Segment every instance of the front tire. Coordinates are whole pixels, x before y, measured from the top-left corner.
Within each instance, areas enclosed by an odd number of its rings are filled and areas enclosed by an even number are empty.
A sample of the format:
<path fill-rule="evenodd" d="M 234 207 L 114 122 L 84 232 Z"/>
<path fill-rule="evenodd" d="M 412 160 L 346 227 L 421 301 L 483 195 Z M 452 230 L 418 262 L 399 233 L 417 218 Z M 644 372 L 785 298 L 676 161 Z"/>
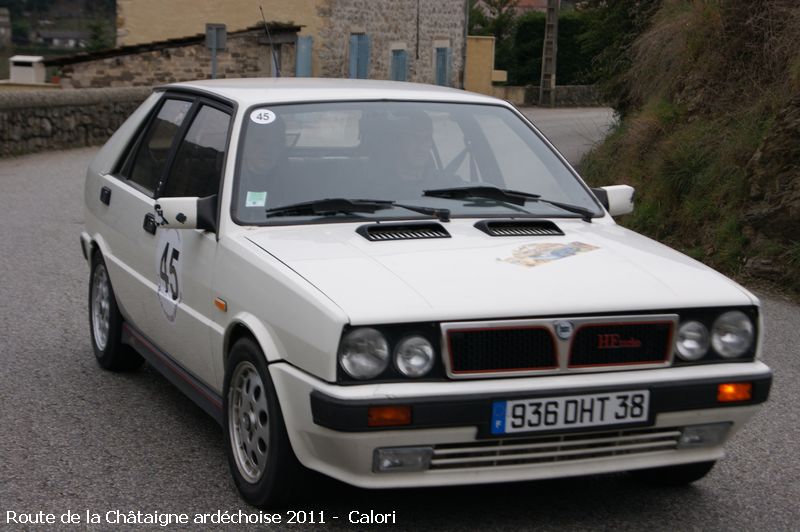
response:
<path fill-rule="evenodd" d="M 249 338 L 241 338 L 231 349 L 224 382 L 223 411 L 223 424 L 225 428 L 226 452 L 234 481 L 243 499 L 257 508 L 290 502 L 300 490 L 305 471 L 292 450 L 275 390 L 267 369 L 264 356 L 257 344 Z"/>
<path fill-rule="evenodd" d="M 91 340 L 95 356 L 99 365 L 106 370 L 115 371 L 125 371 L 139 368 L 143 362 L 142 357 L 131 348 L 121 343 L 121 335 L 123 319 L 117 305 L 116 300 L 106 266 L 99 251 L 92 254 L 90 281 L 89 286 L 89 320 Z"/>
<path fill-rule="evenodd" d="M 690 484 L 704 477 L 709 473 L 716 463 L 716 461 L 703 462 L 677 465 L 633 471 L 634 477 L 641 481 L 649 484 L 671 486 L 681 486 Z"/>

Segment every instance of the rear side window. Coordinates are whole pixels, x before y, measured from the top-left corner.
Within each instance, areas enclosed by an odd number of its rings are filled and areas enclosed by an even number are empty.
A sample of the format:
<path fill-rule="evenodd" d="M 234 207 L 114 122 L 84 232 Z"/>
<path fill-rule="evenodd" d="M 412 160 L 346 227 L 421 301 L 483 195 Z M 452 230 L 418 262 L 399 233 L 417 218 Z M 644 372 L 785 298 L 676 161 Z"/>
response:
<path fill-rule="evenodd" d="M 179 129 L 191 107 L 191 102 L 187 101 L 167 99 L 164 103 L 153 121 L 145 133 L 129 172 L 129 179 L 149 191 L 155 190 L 165 169 L 172 144 Z"/>
<path fill-rule="evenodd" d="M 229 114 L 214 107 L 205 105 L 200 108 L 178 150 L 162 196 L 173 197 L 204 197 L 218 193 L 226 149 L 230 119 Z"/>

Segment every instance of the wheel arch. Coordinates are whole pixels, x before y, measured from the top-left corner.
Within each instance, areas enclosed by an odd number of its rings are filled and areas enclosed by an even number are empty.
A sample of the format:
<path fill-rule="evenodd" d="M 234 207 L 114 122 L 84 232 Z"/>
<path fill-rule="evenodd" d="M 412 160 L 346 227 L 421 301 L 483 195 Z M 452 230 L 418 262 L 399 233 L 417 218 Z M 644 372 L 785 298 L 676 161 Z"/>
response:
<path fill-rule="evenodd" d="M 107 255 L 106 251 L 108 248 L 107 244 L 100 234 L 91 235 L 87 233 L 81 233 L 81 243 L 84 256 L 90 265 L 95 253 L 99 253 L 103 259 Z"/>
<path fill-rule="evenodd" d="M 280 348 L 280 344 L 268 327 L 261 322 L 258 318 L 251 314 L 243 312 L 233 317 L 233 318 L 226 328 L 223 341 L 223 368 L 227 367 L 228 358 L 231 348 L 237 340 L 243 337 L 249 337 L 259 346 L 265 357 L 268 363 L 282 359 L 283 349 Z"/>

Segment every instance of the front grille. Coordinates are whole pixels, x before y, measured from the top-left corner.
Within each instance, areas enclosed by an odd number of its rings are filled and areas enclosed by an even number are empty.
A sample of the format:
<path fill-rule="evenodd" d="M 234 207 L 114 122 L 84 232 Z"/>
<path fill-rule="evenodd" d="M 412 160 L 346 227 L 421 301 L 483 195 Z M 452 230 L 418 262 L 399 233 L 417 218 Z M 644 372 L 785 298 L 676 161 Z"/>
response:
<path fill-rule="evenodd" d="M 548 329 L 541 327 L 525 328 L 461 329 L 448 331 L 447 339 L 452 373 L 472 373 L 552 369 L 557 367 L 556 349 L 553 337 Z"/>
<path fill-rule="evenodd" d="M 436 223 L 415 223 L 411 224 L 378 224 L 366 225 L 358 227 L 356 231 L 369 241 L 391 241 L 417 239 L 450 238 L 450 235 L 444 227 Z"/>
<path fill-rule="evenodd" d="M 473 225 L 478 229 L 492 236 L 500 237 L 509 236 L 562 236 L 564 234 L 556 224 L 550 221 L 544 220 L 514 221 L 494 221 L 482 220 Z"/>
<path fill-rule="evenodd" d="M 579 326 L 572 344 L 569 362 L 569 367 L 580 367 L 637 364 L 660 364 L 668 360 L 671 350 L 672 342 L 673 322 L 616 323 L 592 324 Z"/>
<path fill-rule="evenodd" d="M 444 470 L 506 466 L 516 466 L 526 464 L 544 464 L 659 452 L 676 450 L 682 430 L 676 428 L 660 428 L 587 433 L 529 438 L 520 438 L 435 445 L 429 470 Z"/>

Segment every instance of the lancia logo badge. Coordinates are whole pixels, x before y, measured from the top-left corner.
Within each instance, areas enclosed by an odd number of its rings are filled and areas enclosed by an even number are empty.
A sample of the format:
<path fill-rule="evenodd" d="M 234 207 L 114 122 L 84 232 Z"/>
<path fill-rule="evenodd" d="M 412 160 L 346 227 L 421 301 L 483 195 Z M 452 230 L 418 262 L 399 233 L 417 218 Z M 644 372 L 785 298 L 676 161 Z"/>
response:
<path fill-rule="evenodd" d="M 574 329 L 573 323 L 569 321 L 558 321 L 554 323 L 554 328 L 557 335 L 561 340 L 568 340 L 572 336 Z"/>

